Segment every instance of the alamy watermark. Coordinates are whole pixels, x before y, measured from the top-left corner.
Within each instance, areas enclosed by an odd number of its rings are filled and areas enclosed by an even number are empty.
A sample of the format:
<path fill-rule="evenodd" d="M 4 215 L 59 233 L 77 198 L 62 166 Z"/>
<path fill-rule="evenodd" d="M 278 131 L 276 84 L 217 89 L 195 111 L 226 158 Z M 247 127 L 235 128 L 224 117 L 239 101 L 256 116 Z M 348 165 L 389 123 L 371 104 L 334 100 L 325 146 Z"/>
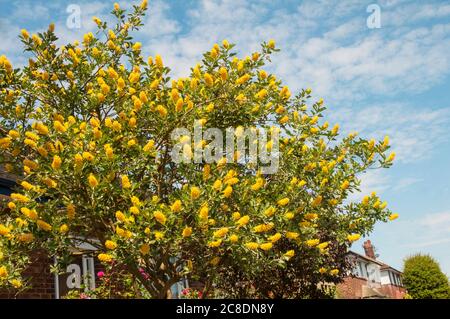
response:
<path fill-rule="evenodd" d="M 366 11 L 368 13 L 370 13 L 366 21 L 368 29 L 377 29 L 381 28 L 381 9 L 379 5 L 377 4 L 371 4 L 367 6 Z"/>
<path fill-rule="evenodd" d="M 260 170 L 262 174 L 273 174 L 277 172 L 279 165 L 279 140 L 280 128 L 274 127 L 269 129 L 257 128 L 230 127 L 224 130 L 217 128 L 210 128 L 204 129 L 199 121 L 195 121 L 193 132 L 186 128 L 178 128 L 172 131 L 171 136 L 174 146 L 171 152 L 172 161 L 176 163 L 236 163 L 250 165 Z"/>

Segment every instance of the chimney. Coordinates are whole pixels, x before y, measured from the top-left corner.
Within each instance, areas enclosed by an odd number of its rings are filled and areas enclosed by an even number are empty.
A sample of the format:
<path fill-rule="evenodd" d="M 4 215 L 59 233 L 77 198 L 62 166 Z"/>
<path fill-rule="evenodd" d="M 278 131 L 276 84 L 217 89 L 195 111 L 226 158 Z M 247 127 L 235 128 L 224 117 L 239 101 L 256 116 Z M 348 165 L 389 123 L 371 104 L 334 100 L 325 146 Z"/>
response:
<path fill-rule="evenodd" d="M 372 241 L 368 240 L 364 242 L 363 246 L 365 253 L 366 256 L 373 259 L 376 259 L 374 247 L 371 242 Z"/>

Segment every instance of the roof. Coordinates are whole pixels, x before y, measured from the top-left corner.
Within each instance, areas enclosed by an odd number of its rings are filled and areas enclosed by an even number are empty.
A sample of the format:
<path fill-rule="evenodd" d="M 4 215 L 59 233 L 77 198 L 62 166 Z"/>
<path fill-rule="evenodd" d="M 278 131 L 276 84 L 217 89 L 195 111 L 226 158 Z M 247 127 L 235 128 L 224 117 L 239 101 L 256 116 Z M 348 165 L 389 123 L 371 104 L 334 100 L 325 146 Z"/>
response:
<path fill-rule="evenodd" d="M 355 252 L 353 251 L 349 251 L 349 254 L 351 254 L 355 255 L 360 258 L 370 262 L 375 263 L 381 266 L 385 265 L 385 264 L 379 261 L 366 256 Z"/>
<path fill-rule="evenodd" d="M 402 272 L 398 270 L 393 267 L 386 264 L 384 264 L 381 266 L 381 270 L 391 270 L 400 274 L 402 274 Z"/>
<path fill-rule="evenodd" d="M 358 253 L 353 251 L 349 251 L 349 254 L 352 254 L 360 258 L 370 262 L 375 263 L 381 266 L 380 269 L 381 270 L 389 270 L 402 274 L 402 272 L 398 270 L 393 267 L 388 265 L 383 262 L 369 257 Z"/>

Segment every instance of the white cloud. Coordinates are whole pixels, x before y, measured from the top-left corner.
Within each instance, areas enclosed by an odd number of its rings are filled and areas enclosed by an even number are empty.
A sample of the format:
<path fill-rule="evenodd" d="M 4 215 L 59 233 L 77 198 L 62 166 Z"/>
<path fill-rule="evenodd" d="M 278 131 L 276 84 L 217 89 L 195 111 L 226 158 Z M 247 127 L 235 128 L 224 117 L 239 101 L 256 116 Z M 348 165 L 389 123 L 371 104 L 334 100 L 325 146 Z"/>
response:
<path fill-rule="evenodd" d="M 360 192 L 353 193 L 348 197 L 348 201 L 356 202 L 361 200 L 364 196 L 369 194 L 372 192 L 376 192 L 379 194 L 387 190 L 391 187 L 391 180 L 385 172 L 381 170 L 370 170 L 362 175 L 358 176 L 361 182 L 360 188 Z"/>
<path fill-rule="evenodd" d="M 450 122 L 450 108 L 445 108 L 435 109 L 424 107 L 418 110 L 411 111 L 408 106 L 402 103 L 388 103 L 357 108 L 348 106 L 346 107 L 329 110 L 329 116 L 335 122 L 339 122 L 345 134 L 351 131 L 359 131 L 363 136 L 380 140 L 386 135 L 390 136 L 392 148 L 397 154 L 397 160 L 401 162 L 407 163 L 430 157 L 436 146 L 446 141 L 450 138 L 449 133 L 447 128 Z"/>
<path fill-rule="evenodd" d="M 25 3 L 15 3 L 14 6 L 15 7 L 13 13 L 10 17 L 14 20 L 36 20 L 34 21 L 41 20 L 45 20 L 49 19 L 50 15 L 50 11 L 48 7 L 41 4 L 31 3 Z"/>
<path fill-rule="evenodd" d="M 400 191 L 406 189 L 412 185 L 416 184 L 424 180 L 420 178 L 410 177 L 404 177 L 406 178 L 402 178 L 396 181 L 395 185 L 391 188 L 395 191 Z"/>

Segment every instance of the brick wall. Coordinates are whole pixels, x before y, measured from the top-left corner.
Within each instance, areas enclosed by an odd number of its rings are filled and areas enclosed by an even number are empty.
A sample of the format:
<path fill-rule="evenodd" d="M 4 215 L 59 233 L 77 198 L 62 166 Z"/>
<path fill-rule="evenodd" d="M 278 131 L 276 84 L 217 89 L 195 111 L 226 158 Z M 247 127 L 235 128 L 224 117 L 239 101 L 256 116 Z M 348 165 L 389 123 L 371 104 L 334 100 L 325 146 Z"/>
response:
<path fill-rule="evenodd" d="M 406 293 L 406 289 L 403 287 L 392 285 L 388 284 L 390 285 L 382 285 L 381 289 L 382 293 L 387 295 L 394 299 L 403 299 L 403 298 Z"/>
<path fill-rule="evenodd" d="M 16 295 L 14 291 L 0 290 L 0 299 L 9 299 L 13 298 L 30 299 L 50 299 L 55 298 L 55 290 L 54 275 L 50 271 L 51 260 L 42 252 L 37 252 L 31 257 L 32 261 L 29 267 L 24 271 L 23 275 L 25 278 L 30 280 L 30 288 Z"/>
<path fill-rule="evenodd" d="M 358 299 L 362 298 L 362 287 L 366 285 L 367 285 L 367 280 L 361 278 L 355 277 L 346 277 L 343 281 L 343 282 L 337 285 L 337 289 L 338 297 L 344 299 Z"/>
<path fill-rule="evenodd" d="M 356 277 L 346 277 L 343 282 L 337 285 L 338 298 L 345 299 L 359 299 L 363 298 L 364 290 L 368 284 L 367 280 L 362 278 Z M 380 285 L 375 289 L 387 298 L 398 299 L 402 299 L 406 293 L 406 289 L 403 287 L 392 285 Z"/>

